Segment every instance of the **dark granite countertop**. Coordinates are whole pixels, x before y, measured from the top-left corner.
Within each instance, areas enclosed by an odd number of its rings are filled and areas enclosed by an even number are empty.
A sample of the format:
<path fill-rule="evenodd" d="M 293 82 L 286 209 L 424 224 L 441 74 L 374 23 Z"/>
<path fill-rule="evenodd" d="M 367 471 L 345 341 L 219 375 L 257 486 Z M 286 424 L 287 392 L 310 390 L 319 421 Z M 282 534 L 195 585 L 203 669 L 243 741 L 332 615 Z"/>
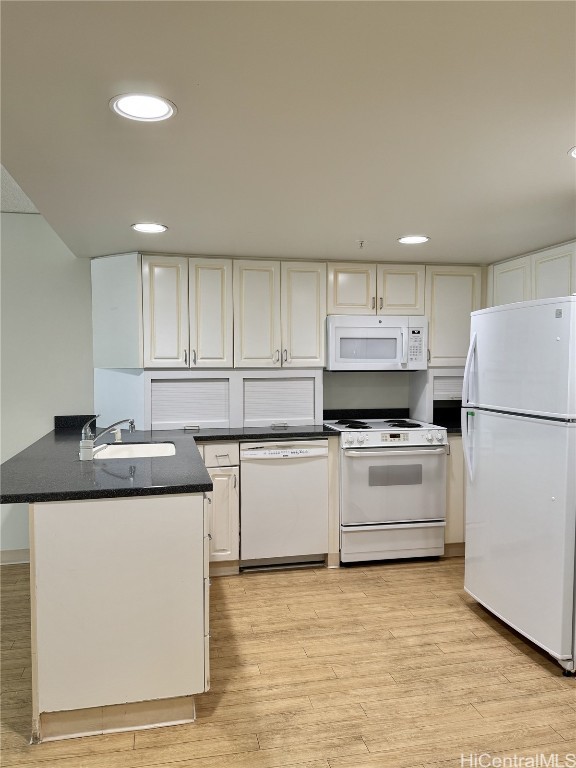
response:
<path fill-rule="evenodd" d="M 297 426 L 277 428 L 263 427 L 252 427 L 213 429 L 204 429 L 192 431 L 186 433 L 195 437 L 199 442 L 235 440 L 241 441 L 254 440 L 275 440 L 296 439 L 312 439 L 339 435 L 338 431 L 323 425 L 314 425 L 310 426 Z M 152 434 L 159 434 L 157 431 Z"/>
<path fill-rule="evenodd" d="M 20 503 L 57 501 L 203 492 L 212 490 L 212 482 L 194 441 L 306 439 L 339 435 L 337 431 L 321 425 L 303 427 L 271 428 L 245 428 L 207 429 L 191 432 L 180 430 L 122 432 L 122 442 L 173 442 L 177 448 L 174 456 L 146 458 L 78 460 L 80 429 L 60 429 L 49 433 L 3 464 L 0 471 L 0 503 Z M 108 434 L 104 442 L 112 442 Z"/>
<path fill-rule="evenodd" d="M 84 461 L 78 460 L 79 430 L 52 431 L 23 451 L 2 464 L 0 479 L 0 503 L 42 502 L 170 494 L 195 493 L 212 490 L 212 483 L 192 436 L 182 431 L 137 431 L 131 434 L 127 431 L 122 431 L 123 442 L 174 442 L 176 450 L 175 456 Z"/>

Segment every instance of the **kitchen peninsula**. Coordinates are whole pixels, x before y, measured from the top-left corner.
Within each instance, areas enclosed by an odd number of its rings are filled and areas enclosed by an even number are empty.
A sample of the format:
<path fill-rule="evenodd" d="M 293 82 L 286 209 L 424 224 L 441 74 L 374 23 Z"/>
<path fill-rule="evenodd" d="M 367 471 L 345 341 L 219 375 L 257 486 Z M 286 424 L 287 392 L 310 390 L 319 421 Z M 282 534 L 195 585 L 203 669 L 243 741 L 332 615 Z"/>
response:
<path fill-rule="evenodd" d="M 80 461 L 78 457 L 79 429 L 48 434 L 2 466 L 2 503 L 29 502 L 31 570 L 33 742 L 195 720 L 194 695 L 209 688 L 207 532 L 203 501 L 204 492 L 213 488 L 193 438 L 181 433 L 123 433 L 124 442 L 174 442 L 174 456 Z"/>

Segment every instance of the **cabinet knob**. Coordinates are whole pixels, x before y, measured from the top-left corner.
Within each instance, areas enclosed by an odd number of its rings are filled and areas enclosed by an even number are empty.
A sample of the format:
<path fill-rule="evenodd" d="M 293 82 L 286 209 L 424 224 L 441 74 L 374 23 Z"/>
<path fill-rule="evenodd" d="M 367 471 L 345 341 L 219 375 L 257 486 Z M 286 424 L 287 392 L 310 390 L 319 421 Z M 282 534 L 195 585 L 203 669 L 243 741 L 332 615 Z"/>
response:
<path fill-rule="evenodd" d="M 192 351 L 192 361 L 193 365 L 196 365 L 197 360 L 197 356 L 196 351 L 194 348 Z"/>
<path fill-rule="evenodd" d="M 379 302 L 379 309 L 382 310 L 383 308 L 383 297 L 380 297 Z"/>
<path fill-rule="evenodd" d="M 184 350 L 184 361 L 185 365 L 188 365 L 188 355 L 187 350 Z"/>
<path fill-rule="evenodd" d="M 372 309 L 375 309 L 376 305 L 376 297 L 372 297 L 372 301 L 371 306 Z"/>
<path fill-rule="evenodd" d="M 288 360 L 288 353 L 287 349 L 284 349 L 283 352 L 283 362 L 287 362 Z"/>
<path fill-rule="evenodd" d="M 281 350 L 277 349 L 274 356 L 273 362 L 277 363 L 280 362 L 280 351 Z"/>

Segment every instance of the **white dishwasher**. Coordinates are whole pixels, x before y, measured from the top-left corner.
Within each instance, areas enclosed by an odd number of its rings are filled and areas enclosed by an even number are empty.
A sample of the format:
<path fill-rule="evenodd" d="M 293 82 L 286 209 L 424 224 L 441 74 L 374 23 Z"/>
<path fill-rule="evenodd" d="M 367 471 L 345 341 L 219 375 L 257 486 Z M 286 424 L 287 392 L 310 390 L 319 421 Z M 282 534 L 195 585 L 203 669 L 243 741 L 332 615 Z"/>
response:
<path fill-rule="evenodd" d="M 241 500 L 240 550 L 242 562 L 275 558 L 291 558 L 324 555 L 328 552 L 328 440 L 313 440 L 242 444 L 240 452 Z"/>

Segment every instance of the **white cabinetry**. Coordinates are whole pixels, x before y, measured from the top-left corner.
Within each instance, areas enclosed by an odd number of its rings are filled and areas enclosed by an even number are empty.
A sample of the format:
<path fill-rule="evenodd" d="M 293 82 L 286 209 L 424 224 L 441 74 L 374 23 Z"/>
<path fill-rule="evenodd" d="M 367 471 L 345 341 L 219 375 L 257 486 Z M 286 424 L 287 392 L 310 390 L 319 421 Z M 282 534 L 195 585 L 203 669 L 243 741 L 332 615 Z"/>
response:
<path fill-rule="evenodd" d="M 411 315 L 424 314 L 425 278 L 425 267 L 418 265 L 343 263 L 333 263 L 328 265 L 328 314 L 370 314 Z"/>
<path fill-rule="evenodd" d="M 326 313 L 325 264 L 304 262 L 234 261 L 234 358 L 236 367 L 322 367 L 324 363 L 324 322 Z"/>
<path fill-rule="evenodd" d="M 188 319 L 188 259 L 184 257 L 143 256 L 142 265 L 144 362 L 144 367 L 188 367 L 189 334 Z"/>
<path fill-rule="evenodd" d="M 376 264 L 348 263 L 334 263 L 328 265 L 328 314 L 367 314 L 376 312 Z"/>
<path fill-rule="evenodd" d="M 395 315 L 425 315 L 425 267 L 416 265 L 380 264 L 377 269 L 377 313 Z"/>
<path fill-rule="evenodd" d="M 551 298 L 569 295 L 576 292 L 576 243 L 569 243 L 525 255 L 508 261 L 495 264 L 490 267 L 488 290 L 488 305 L 493 306 L 532 299 Z"/>
<path fill-rule="evenodd" d="M 143 255 L 134 253 L 95 259 L 91 263 L 94 364 L 96 368 L 205 368 L 232 367 L 232 260 Z"/>
<path fill-rule="evenodd" d="M 500 264 L 494 266 L 493 273 L 493 303 L 497 305 L 523 301 L 529 299 L 531 295 L 531 267 L 529 257 L 523 257 L 518 259 Z"/>
<path fill-rule="evenodd" d="M 191 367 L 233 367 L 233 313 L 232 290 L 232 261 L 224 259 L 204 259 L 190 258 L 189 263 L 189 294 L 190 340 L 189 363 Z"/>
<path fill-rule="evenodd" d="M 461 435 L 449 435 L 448 439 L 450 451 L 447 464 L 447 503 L 445 537 L 445 544 L 458 544 L 464 542 L 465 495 L 464 490 L 464 465 Z"/>
<path fill-rule="evenodd" d="M 210 535 L 210 545 L 209 552 L 210 562 L 221 564 L 239 560 L 239 444 L 235 442 L 223 442 L 221 443 L 207 443 L 202 446 L 205 464 L 213 482 L 213 491 L 207 494 L 208 502 L 208 528 Z M 238 564 L 226 570 L 227 573 L 238 572 Z M 222 576 L 224 572 L 221 567 L 217 572 Z"/>
<path fill-rule="evenodd" d="M 429 320 L 429 334 L 430 366 L 464 366 L 469 345 L 470 327 L 470 313 L 481 307 L 481 268 L 464 266 L 426 266 L 426 310 Z"/>
<path fill-rule="evenodd" d="M 207 575 L 205 571 L 204 544 L 205 536 L 202 493 L 33 504 L 30 508 L 31 552 L 33 699 L 34 736 L 37 740 L 144 727 L 170 721 L 195 719 L 191 695 L 207 690 Z"/>

